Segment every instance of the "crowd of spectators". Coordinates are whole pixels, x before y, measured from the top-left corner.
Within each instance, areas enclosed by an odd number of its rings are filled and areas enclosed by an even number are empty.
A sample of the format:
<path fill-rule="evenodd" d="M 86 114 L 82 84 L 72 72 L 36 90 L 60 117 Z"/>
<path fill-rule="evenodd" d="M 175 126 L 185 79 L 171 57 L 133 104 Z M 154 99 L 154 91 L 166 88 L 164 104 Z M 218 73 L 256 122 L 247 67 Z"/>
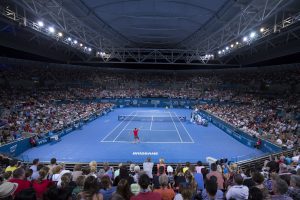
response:
<path fill-rule="evenodd" d="M 280 200 L 300 200 L 300 165 L 299 152 L 294 152 L 293 157 L 286 157 L 282 154 L 279 158 L 270 156 L 265 162 L 263 166 L 246 167 L 245 169 L 241 169 L 234 163 L 230 163 L 224 160 L 220 160 L 214 163 L 211 163 L 209 167 L 203 165 L 200 161 L 196 164 L 192 164 L 188 162 L 184 164 L 179 164 L 174 168 L 170 165 L 166 164 L 163 159 L 159 159 L 159 163 L 154 164 L 149 157 L 141 166 L 131 163 L 120 163 L 117 169 L 104 162 L 100 167 L 96 161 L 92 161 L 87 165 L 76 164 L 72 170 L 66 169 L 64 165 L 57 163 L 55 158 L 51 159 L 50 164 L 41 164 L 38 159 L 34 159 L 31 165 L 25 165 L 15 160 L 11 160 L 4 156 L 0 156 L 1 166 L 4 168 L 0 175 L 0 199 L 5 200 L 79 200 L 143 200 L 141 199 L 150 200 L 214 200 L 231 199 L 244 200 L 242 199 L 257 200 L 273 199 Z"/>
<path fill-rule="evenodd" d="M 113 104 L 107 103 L 96 103 L 92 102 L 84 103 L 78 101 L 66 102 L 45 101 L 38 99 L 31 98 L 26 101 L 11 105 L 7 105 L 3 110 L 1 119 L 5 124 L 0 133 L 0 140 L 1 144 L 26 137 L 31 137 L 43 138 L 50 132 L 54 133 L 89 119 L 93 115 L 98 116 L 105 112 L 113 106 Z"/>
<path fill-rule="evenodd" d="M 101 98 L 163 97 L 184 99 L 191 98 L 213 102 L 213 104 L 206 104 L 198 107 L 206 110 L 237 127 L 253 135 L 260 136 L 272 140 L 280 145 L 284 145 L 290 148 L 294 146 L 293 142 L 298 141 L 300 112 L 299 92 L 300 88 L 300 71 L 297 67 L 285 69 L 237 69 L 218 71 L 208 71 L 192 73 L 187 72 L 181 73 L 172 72 L 166 73 L 121 71 L 103 70 L 85 67 L 62 67 L 6 66 L 1 68 L 0 111 L 0 142 L 4 143 L 18 138 L 23 137 L 22 131 L 42 134 L 50 130 L 60 129 L 85 116 L 112 105 L 106 104 L 93 103 L 92 99 Z M 91 103 L 85 104 L 80 101 L 89 99 Z M 4 124 L 8 124 L 9 128 L 3 129 Z"/>

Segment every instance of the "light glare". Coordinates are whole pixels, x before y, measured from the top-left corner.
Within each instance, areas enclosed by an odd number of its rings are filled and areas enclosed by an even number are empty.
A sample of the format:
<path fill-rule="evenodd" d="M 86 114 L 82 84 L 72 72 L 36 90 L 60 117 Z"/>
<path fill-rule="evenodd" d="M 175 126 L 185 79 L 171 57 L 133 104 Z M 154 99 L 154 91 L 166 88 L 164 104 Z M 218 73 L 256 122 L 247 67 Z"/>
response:
<path fill-rule="evenodd" d="M 45 24 L 41 21 L 38 21 L 38 26 L 43 27 L 44 25 Z"/>
<path fill-rule="evenodd" d="M 50 33 L 54 33 L 55 31 L 56 30 L 52 27 L 49 27 L 48 29 Z"/>
<path fill-rule="evenodd" d="M 255 32 L 251 32 L 250 34 L 250 38 L 254 38 L 256 35 L 256 33 Z"/>

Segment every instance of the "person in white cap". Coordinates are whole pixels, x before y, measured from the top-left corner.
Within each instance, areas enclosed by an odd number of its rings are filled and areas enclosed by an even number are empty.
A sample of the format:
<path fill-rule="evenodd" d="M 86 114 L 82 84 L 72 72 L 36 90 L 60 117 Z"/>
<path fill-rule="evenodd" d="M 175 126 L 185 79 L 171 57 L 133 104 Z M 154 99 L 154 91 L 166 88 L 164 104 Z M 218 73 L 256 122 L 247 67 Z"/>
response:
<path fill-rule="evenodd" d="M 7 200 L 5 199 L 9 200 L 7 199 L 13 199 L 13 195 L 16 190 L 18 186 L 18 184 L 17 183 L 5 182 L 0 185 L 0 199 L 3 200 L 1 199 L 5 200 L 3 199 Z"/>

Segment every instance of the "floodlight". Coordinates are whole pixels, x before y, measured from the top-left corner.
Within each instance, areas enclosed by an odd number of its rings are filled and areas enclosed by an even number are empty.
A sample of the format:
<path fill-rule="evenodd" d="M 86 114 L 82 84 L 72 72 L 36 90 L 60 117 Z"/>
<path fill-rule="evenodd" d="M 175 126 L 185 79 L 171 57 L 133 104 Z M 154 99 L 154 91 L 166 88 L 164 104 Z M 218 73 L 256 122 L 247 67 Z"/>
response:
<path fill-rule="evenodd" d="M 77 40 L 74 40 L 74 44 L 77 44 L 78 43 Z"/>
<path fill-rule="evenodd" d="M 88 48 L 88 51 L 92 51 L 92 49 L 90 48 Z"/>
<path fill-rule="evenodd" d="M 84 46 L 82 45 L 84 44 L 80 43 L 80 47 Z"/>
<path fill-rule="evenodd" d="M 238 43 L 240 42 L 236 42 L 236 45 L 240 44 Z"/>
<path fill-rule="evenodd" d="M 231 44 L 231 48 L 235 47 L 234 46 L 234 44 Z"/>
<path fill-rule="evenodd" d="M 60 31 L 58 34 L 59 37 L 62 37 L 63 35 Z"/>
<path fill-rule="evenodd" d="M 248 37 L 246 36 L 244 37 L 243 38 L 244 43 L 245 42 L 248 41 Z"/>
<path fill-rule="evenodd" d="M 263 28 L 264 27 L 260 28 L 260 32 L 264 32 L 266 30 Z"/>
<path fill-rule="evenodd" d="M 250 38 L 254 38 L 256 35 L 256 33 L 255 32 L 251 32 L 250 34 Z"/>
<path fill-rule="evenodd" d="M 223 48 L 222 52 L 224 53 L 225 51 Z"/>
<path fill-rule="evenodd" d="M 224 49 L 228 50 L 230 48 L 228 46 Z"/>
<path fill-rule="evenodd" d="M 218 54 L 221 54 L 221 51 L 218 51 Z"/>
<path fill-rule="evenodd" d="M 54 33 L 55 31 L 54 27 L 49 27 L 48 29 L 50 33 Z"/>
<path fill-rule="evenodd" d="M 72 41 L 72 40 L 69 36 L 67 39 L 68 41 Z"/>
<path fill-rule="evenodd" d="M 38 21 L 37 24 L 38 22 L 38 26 L 43 27 L 44 25 L 43 21 Z"/>

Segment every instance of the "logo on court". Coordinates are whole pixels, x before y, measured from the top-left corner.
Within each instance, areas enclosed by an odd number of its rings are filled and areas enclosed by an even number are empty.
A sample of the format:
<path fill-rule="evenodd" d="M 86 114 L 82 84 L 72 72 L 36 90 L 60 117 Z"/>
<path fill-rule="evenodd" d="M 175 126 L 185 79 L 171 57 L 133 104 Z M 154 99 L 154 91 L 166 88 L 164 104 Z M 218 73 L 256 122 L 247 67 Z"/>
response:
<path fill-rule="evenodd" d="M 10 147 L 10 153 L 14 153 L 15 152 L 17 148 L 17 144 L 15 145 Z"/>
<path fill-rule="evenodd" d="M 132 155 L 137 156 L 151 155 L 153 155 L 151 156 L 155 155 L 153 156 L 158 155 L 158 152 L 132 152 Z"/>

